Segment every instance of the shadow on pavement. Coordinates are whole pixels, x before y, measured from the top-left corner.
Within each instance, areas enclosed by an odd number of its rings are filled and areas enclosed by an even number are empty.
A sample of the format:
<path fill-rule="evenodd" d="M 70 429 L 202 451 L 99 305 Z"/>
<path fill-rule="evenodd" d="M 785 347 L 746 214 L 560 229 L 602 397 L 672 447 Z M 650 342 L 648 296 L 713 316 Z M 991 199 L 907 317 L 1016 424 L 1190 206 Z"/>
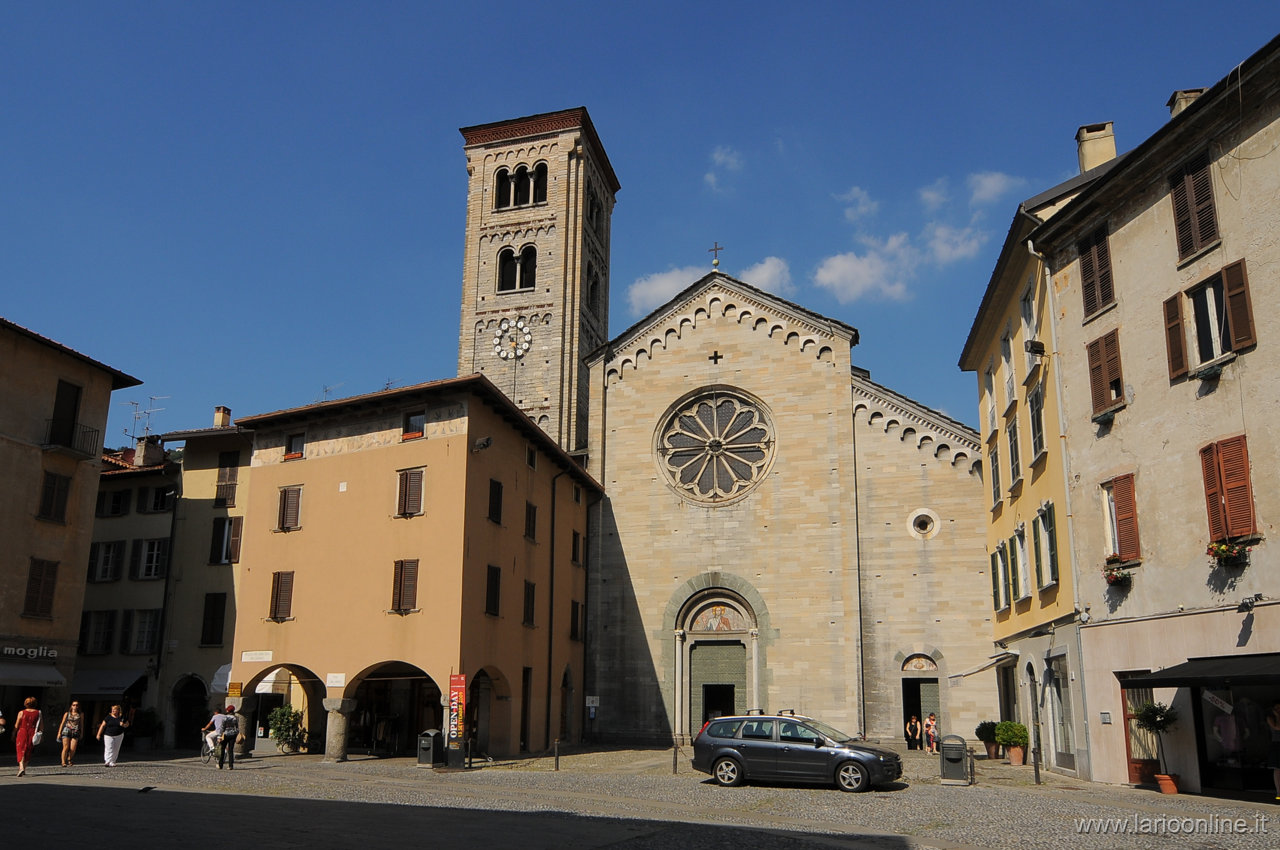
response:
<path fill-rule="evenodd" d="M 426 844 L 459 848 L 519 847 L 523 850 L 562 850 L 566 848 L 668 848 L 672 850 L 747 847 L 762 850 L 799 850 L 831 846 L 906 850 L 909 841 L 895 836 L 810 834 L 715 825 L 589 817 L 553 812 L 529 813 L 177 792 L 171 791 L 30 784 L 5 788 L 4 801 L 6 847 L 83 846 L 122 839 L 136 847 L 167 847 L 175 844 L 198 848 L 254 843 L 279 848 L 401 848 Z"/>

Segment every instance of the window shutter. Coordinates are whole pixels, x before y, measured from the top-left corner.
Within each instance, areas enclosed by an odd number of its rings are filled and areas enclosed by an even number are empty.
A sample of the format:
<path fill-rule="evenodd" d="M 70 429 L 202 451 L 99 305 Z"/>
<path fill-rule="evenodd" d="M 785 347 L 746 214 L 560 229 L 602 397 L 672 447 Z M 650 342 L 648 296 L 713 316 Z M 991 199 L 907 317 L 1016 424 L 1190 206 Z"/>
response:
<path fill-rule="evenodd" d="M 1179 258 L 1185 257 L 1194 252 L 1195 244 L 1192 226 L 1192 217 L 1187 188 L 1185 172 L 1181 170 L 1170 177 L 1170 192 L 1173 210 L 1177 247 Z"/>
<path fill-rule="evenodd" d="M 145 543 L 142 539 L 134 539 L 132 542 L 130 556 L 129 578 L 134 580 L 138 579 L 140 575 L 143 550 Z"/>
<path fill-rule="evenodd" d="M 1239 537 L 1253 534 L 1256 530 L 1254 520 L 1246 436 L 1242 435 L 1218 443 L 1218 458 L 1221 471 L 1221 485 L 1227 534 L 1231 537 Z"/>
<path fill-rule="evenodd" d="M 154 578 L 160 578 L 165 576 L 167 572 L 169 557 L 169 549 L 170 543 L 169 539 L 166 538 L 157 540 L 156 567 Z"/>
<path fill-rule="evenodd" d="M 1241 260 L 1223 269 L 1224 291 L 1230 330 L 1230 343 L 1232 351 L 1237 351 L 1257 344 L 1252 317 L 1251 302 L 1248 287 L 1245 261 Z"/>
<path fill-rule="evenodd" d="M 121 624 L 119 651 L 124 654 L 129 654 L 132 650 L 130 642 L 133 619 L 133 610 L 127 608 L 123 613 Z"/>
<path fill-rule="evenodd" d="M 1106 377 L 1106 390 L 1107 406 L 1123 399 L 1124 395 L 1122 370 L 1118 340 L 1118 330 L 1114 330 L 1102 337 L 1102 344 Z M 1114 398 L 1111 389 L 1113 383 L 1119 388 Z"/>
<path fill-rule="evenodd" d="M 1108 393 L 1103 352 L 1102 340 L 1098 339 L 1088 344 L 1087 349 L 1091 396 L 1093 413 L 1097 414 L 1108 406 Z"/>
<path fill-rule="evenodd" d="M 1130 560 L 1140 557 L 1140 545 L 1133 474 L 1128 474 L 1112 480 L 1112 492 L 1115 503 L 1118 553 L 1123 560 Z"/>
<path fill-rule="evenodd" d="M 89 648 L 88 642 L 90 633 L 90 626 L 93 615 L 90 611 L 83 611 L 81 617 L 78 648 L 78 653 L 82 655 L 88 654 Z"/>
<path fill-rule="evenodd" d="M 101 517 L 104 516 L 107 494 L 106 492 L 100 490 L 96 496 L 95 516 Z"/>
<path fill-rule="evenodd" d="M 1043 527 L 1040 517 L 1038 516 L 1032 518 L 1032 533 L 1037 587 L 1041 587 L 1045 586 L 1042 564 L 1041 537 L 1041 531 Z"/>
<path fill-rule="evenodd" d="M 1017 540 L 1016 536 L 1011 536 L 1008 541 L 1008 550 L 1009 556 L 1008 561 L 1012 590 L 1011 601 L 1022 597 L 1021 578 L 1021 566 L 1018 555 Z"/>
<path fill-rule="evenodd" d="M 91 582 L 97 579 L 96 570 L 99 558 L 99 553 L 100 543 L 91 543 L 89 554 L 87 580 Z"/>
<path fill-rule="evenodd" d="M 229 559 L 231 563 L 238 563 L 240 558 L 240 552 L 242 535 L 243 517 L 240 516 L 229 518 L 230 528 L 230 555 Z"/>
<path fill-rule="evenodd" d="M 291 604 L 294 575 L 293 571 L 274 572 L 273 578 L 270 615 L 270 619 L 279 620 L 288 619 L 291 615 Z"/>
<path fill-rule="evenodd" d="M 1089 316 L 1097 312 L 1100 306 L 1099 300 L 1097 268 L 1091 239 L 1086 239 L 1077 245 L 1080 260 L 1084 315 Z"/>
<path fill-rule="evenodd" d="M 1109 253 L 1109 236 L 1107 230 L 1104 226 L 1095 232 L 1093 239 L 1097 285 L 1097 300 L 1099 309 L 1108 305 L 1114 301 L 1114 290 Z"/>
<path fill-rule="evenodd" d="M 1185 348 L 1185 337 L 1182 318 L 1182 295 L 1178 294 L 1166 300 L 1163 307 L 1170 381 L 1188 375 L 1188 366 Z"/>
<path fill-rule="evenodd" d="M 1218 235 L 1209 160 L 1207 152 L 1201 154 L 1188 165 L 1189 173 L 1188 177 L 1192 208 L 1192 221 L 1195 234 L 1195 246 L 1197 250 L 1215 240 Z"/>
<path fill-rule="evenodd" d="M 1049 574 L 1051 582 L 1057 582 L 1059 578 L 1059 572 L 1056 541 L 1056 523 L 1054 507 L 1051 503 L 1046 509 L 1043 519 L 1049 566 Z"/>
<path fill-rule="evenodd" d="M 150 497 L 150 488 L 146 487 L 140 487 L 137 492 L 137 498 L 136 509 L 138 513 L 144 513 L 148 511 L 150 507 L 149 499 Z"/>
<path fill-rule="evenodd" d="M 224 543 L 226 534 L 225 525 L 227 521 L 225 518 L 215 518 L 213 522 L 208 563 L 213 564 L 217 564 L 222 563 L 224 551 Z"/>
<path fill-rule="evenodd" d="M 998 553 L 993 552 L 990 556 L 991 564 L 992 594 L 993 610 L 1001 610 L 1000 597 L 1000 578 L 998 557 Z"/>
<path fill-rule="evenodd" d="M 396 560 L 394 566 L 392 610 L 399 611 L 408 611 L 416 607 L 416 594 L 418 563 L 417 559 Z"/>
<path fill-rule="evenodd" d="M 105 576 L 106 580 L 115 581 L 121 577 L 127 542 L 122 540 L 111 543 L 111 559 L 109 567 Z"/>
<path fill-rule="evenodd" d="M 1208 518 L 1210 541 L 1224 541 L 1228 535 L 1218 470 L 1218 444 L 1211 444 L 1200 449 L 1200 453 Z"/>
<path fill-rule="evenodd" d="M 39 559 L 31 558 L 29 565 L 29 572 L 23 611 L 27 614 L 35 614 L 39 612 L 40 599 L 44 582 L 44 568 L 45 562 Z"/>
<path fill-rule="evenodd" d="M 421 470 L 412 470 L 399 473 L 399 489 L 397 511 L 398 516 L 412 516 L 421 513 L 422 497 L 422 482 L 423 474 Z"/>
<path fill-rule="evenodd" d="M 299 527 L 300 501 L 300 488 L 293 487 L 281 489 L 280 496 L 279 529 L 291 529 Z"/>

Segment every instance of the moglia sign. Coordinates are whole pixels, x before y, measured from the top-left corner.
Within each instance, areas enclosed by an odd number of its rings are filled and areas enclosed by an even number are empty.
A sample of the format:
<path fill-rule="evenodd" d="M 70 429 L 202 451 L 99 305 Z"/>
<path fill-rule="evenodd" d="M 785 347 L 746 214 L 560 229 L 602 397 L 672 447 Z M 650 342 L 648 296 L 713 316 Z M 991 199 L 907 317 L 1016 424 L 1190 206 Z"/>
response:
<path fill-rule="evenodd" d="M 55 648 L 45 646 L 33 647 L 4 646 L 2 650 L 3 656 L 8 657 L 14 657 L 32 659 L 41 659 L 41 658 L 53 660 L 58 658 L 59 654 Z"/>

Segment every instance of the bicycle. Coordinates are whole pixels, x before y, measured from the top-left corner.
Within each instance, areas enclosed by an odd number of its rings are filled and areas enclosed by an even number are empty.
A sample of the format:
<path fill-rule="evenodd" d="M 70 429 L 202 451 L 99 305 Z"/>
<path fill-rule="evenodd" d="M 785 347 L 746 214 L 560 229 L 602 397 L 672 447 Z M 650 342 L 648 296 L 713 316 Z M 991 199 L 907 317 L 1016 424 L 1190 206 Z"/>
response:
<path fill-rule="evenodd" d="M 200 758 L 203 764 L 208 765 L 213 761 L 217 761 L 219 756 L 219 748 L 226 745 L 225 743 L 220 740 L 211 748 L 203 732 L 201 734 Z"/>

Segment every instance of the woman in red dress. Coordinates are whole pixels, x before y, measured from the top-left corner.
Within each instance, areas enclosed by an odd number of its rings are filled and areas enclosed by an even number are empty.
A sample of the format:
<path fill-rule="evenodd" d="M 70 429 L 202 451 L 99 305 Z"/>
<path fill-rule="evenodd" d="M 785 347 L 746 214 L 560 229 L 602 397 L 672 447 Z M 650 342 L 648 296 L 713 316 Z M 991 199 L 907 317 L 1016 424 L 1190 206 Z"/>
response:
<path fill-rule="evenodd" d="M 34 697 L 29 697 L 24 700 L 24 709 L 19 712 L 15 726 L 15 738 L 16 752 L 19 768 L 17 776 L 25 776 L 26 762 L 33 745 L 32 740 L 41 718 L 41 714 L 36 708 L 37 702 Z"/>

